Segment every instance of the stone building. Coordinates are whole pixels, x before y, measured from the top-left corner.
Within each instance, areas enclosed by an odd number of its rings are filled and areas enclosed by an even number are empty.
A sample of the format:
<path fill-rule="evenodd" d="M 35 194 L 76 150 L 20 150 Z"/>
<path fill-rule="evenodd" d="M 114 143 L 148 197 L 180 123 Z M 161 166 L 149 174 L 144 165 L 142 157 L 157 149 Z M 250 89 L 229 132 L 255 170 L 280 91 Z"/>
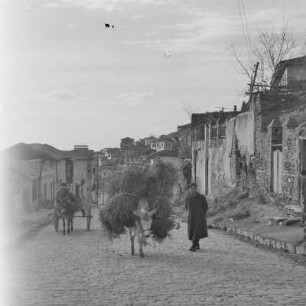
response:
<path fill-rule="evenodd" d="M 120 149 L 122 150 L 123 155 L 126 155 L 130 153 L 134 153 L 135 140 L 134 139 L 129 137 L 124 137 L 126 138 L 121 139 L 120 145 Z"/>
<path fill-rule="evenodd" d="M 183 160 L 191 160 L 191 124 L 189 123 L 190 124 L 181 125 L 177 127 L 177 129 L 179 140 L 179 157 Z"/>
<path fill-rule="evenodd" d="M 178 155 L 178 149 L 174 149 L 172 150 L 164 150 L 152 153 L 147 156 L 147 159 L 151 165 L 155 164 L 161 161 L 161 162 L 168 163 L 172 164 L 176 169 L 180 169 L 181 167 L 181 161 Z"/>
<path fill-rule="evenodd" d="M 171 150 L 174 148 L 174 142 L 172 138 L 165 136 L 167 135 L 161 135 L 156 142 L 156 151 Z"/>
<path fill-rule="evenodd" d="M 255 131 L 255 149 L 254 164 L 256 176 L 256 188 L 260 192 L 265 194 L 270 192 L 281 195 L 292 200 L 296 203 L 301 203 L 305 200 L 306 184 L 305 162 L 306 158 L 306 91 L 290 91 L 286 92 L 257 93 L 254 99 Z"/>
<path fill-rule="evenodd" d="M 230 154 L 232 146 L 231 137 L 226 134 L 230 131 L 226 127 L 229 123 L 229 119 L 238 114 L 238 111 L 228 112 L 221 111 L 219 112 L 209 112 L 201 114 L 192 114 L 191 123 L 192 149 L 192 176 L 198 187 L 199 191 L 207 195 L 213 191 L 217 186 L 228 185 L 232 185 L 230 163 Z"/>
<path fill-rule="evenodd" d="M 153 136 L 148 136 L 150 137 L 147 137 L 143 140 L 145 140 L 145 146 L 146 146 L 151 148 L 151 144 L 153 144 L 153 148 L 151 149 L 156 149 L 156 142 L 157 138 Z"/>
<path fill-rule="evenodd" d="M 254 194 L 271 195 L 284 198 L 290 203 L 301 207 L 305 206 L 306 190 L 306 87 L 304 87 L 306 79 L 306 72 L 305 57 L 281 62 L 273 78 L 271 90 L 254 92 L 250 101 L 243 104 L 240 112 L 219 112 L 200 114 L 193 114 L 191 123 L 193 175 L 201 192 L 208 194 L 214 191 L 221 186 L 235 186 Z"/>
<path fill-rule="evenodd" d="M 271 90 L 268 92 L 259 92 L 255 94 L 252 102 L 254 110 L 255 122 L 255 155 L 254 157 L 256 178 L 255 182 L 256 191 L 265 194 L 271 193 L 280 196 L 301 207 L 306 206 L 306 160 L 306 61 L 306 57 L 301 57 L 279 62 L 271 83 Z"/>
<path fill-rule="evenodd" d="M 293 91 L 306 89 L 306 56 L 302 56 L 304 57 L 295 58 L 288 60 L 281 61 L 277 66 L 271 82 L 272 90 L 281 90 L 283 89 L 288 90 L 293 90 Z"/>

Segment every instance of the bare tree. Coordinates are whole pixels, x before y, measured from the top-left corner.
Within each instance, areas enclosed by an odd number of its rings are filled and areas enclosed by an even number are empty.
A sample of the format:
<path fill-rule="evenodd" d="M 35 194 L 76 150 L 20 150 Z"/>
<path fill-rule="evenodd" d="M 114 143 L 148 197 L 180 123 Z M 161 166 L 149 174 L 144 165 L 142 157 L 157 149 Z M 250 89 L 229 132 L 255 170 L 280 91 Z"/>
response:
<path fill-rule="evenodd" d="M 302 55 L 304 53 L 302 49 L 298 47 L 293 35 L 286 24 L 284 25 L 278 33 L 274 32 L 270 32 L 266 30 L 258 32 L 256 39 L 256 44 L 253 46 L 249 46 L 251 55 L 246 61 L 238 52 L 234 45 L 230 45 L 230 51 L 233 56 L 239 65 L 240 71 L 243 74 L 251 81 L 255 62 L 259 62 L 259 66 L 257 74 L 259 82 L 266 84 L 270 81 L 278 63 L 283 60 L 296 56 Z"/>

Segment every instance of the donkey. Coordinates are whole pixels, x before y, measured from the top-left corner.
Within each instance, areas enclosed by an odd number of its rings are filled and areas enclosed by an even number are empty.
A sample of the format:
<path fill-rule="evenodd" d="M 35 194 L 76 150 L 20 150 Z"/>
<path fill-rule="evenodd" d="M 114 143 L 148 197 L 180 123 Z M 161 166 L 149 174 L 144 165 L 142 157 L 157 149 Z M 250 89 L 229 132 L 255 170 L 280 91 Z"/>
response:
<path fill-rule="evenodd" d="M 61 214 L 63 222 L 63 235 L 65 235 L 65 226 L 66 222 L 64 221 L 67 221 L 67 232 L 68 234 L 73 231 L 73 222 L 75 211 L 77 210 L 76 206 L 76 202 L 75 200 L 71 200 L 64 203 L 62 209 Z"/>
<path fill-rule="evenodd" d="M 146 245 L 146 238 L 150 237 L 151 231 L 152 220 L 152 216 L 156 213 L 156 208 L 150 211 L 149 212 L 149 208 L 148 199 L 142 196 L 139 200 L 137 209 L 138 210 L 134 211 L 135 218 L 134 227 L 128 227 L 130 237 L 131 245 L 131 255 L 135 255 L 134 245 L 135 237 L 137 237 L 139 248 L 139 253 L 140 257 L 144 257 L 143 246 Z"/>
<path fill-rule="evenodd" d="M 76 199 L 73 194 L 69 192 L 68 188 L 65 186 L 61 188 L 61 189 L 58 193 L 56 198 L 57 198 L 56 212 L 57 216 L 62 218 L 63 224 L 63 235 L 65 235 L 66 229 L 66 220 L 67 222 L 67 232 L 68 234 L 73 231 L 73 220 L 75 212 L 78 210 L 77 203 Z"/>

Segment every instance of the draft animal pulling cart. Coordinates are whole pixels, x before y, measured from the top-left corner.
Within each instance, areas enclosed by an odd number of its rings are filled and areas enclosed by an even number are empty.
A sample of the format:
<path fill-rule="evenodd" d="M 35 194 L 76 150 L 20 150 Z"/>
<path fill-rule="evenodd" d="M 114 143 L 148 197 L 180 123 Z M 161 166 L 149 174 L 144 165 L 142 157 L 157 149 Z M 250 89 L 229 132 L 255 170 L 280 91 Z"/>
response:
<path fill-rule="evenodd" d="M 86 227 L 88 231 L 90 230 L 92 215 L 92 205 L 93 203 L 90 191 L 88 187 L 87 193 L 87 197 L 77 198 L 70 192 L 68 188 L 64 186 L 58 193 L 56 199 L 56 203 L 54 209 L 54 214 L 53 219 L 55 231 L 58 232 L 59 224 L 59 220 L 64 218 L 63 211 L 67 211 L 72 215 L 72 219 L 76 217 L 82 218 L 86 218 Z M 81 215 L 75 215 L 75 212 L 81 212 Z M 69 228 L 68 231 L 69 233 Z"/>

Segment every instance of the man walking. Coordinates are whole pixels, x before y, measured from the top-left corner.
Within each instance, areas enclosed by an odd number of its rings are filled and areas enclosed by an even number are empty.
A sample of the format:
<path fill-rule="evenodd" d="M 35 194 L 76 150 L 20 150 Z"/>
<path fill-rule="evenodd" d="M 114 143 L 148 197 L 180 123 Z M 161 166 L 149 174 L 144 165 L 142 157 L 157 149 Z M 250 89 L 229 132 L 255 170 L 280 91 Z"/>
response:
<path fill-rule="evenodd" d="M 193 183 L 188 186 L 188 194 L 185 201 L 185 207 L 188 212 L 188 239 L 192 241 L 192 245 L 189 250 L 193 252 L 200 249 L 199 242 L 200 239 L 208 237 L 207 227 L 206 220 L 206 214 L 208 207 L 206 197 L 196 191 L 197 184 Z"/>

